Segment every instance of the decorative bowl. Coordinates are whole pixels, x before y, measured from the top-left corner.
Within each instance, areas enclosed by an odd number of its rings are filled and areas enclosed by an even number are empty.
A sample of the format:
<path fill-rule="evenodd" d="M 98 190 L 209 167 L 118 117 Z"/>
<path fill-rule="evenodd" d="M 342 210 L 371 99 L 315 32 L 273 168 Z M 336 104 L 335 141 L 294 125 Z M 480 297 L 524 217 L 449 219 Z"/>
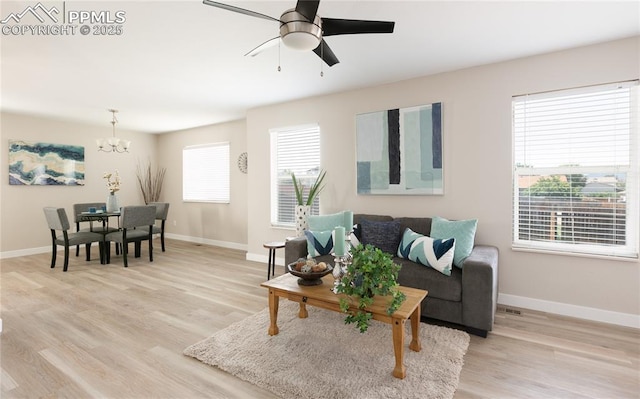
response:
<path fill-rule="evenodd" d="M 303 272 L 295 270 L 295 264 L 297 263 L 287 264 L 287 271 L 298 278 L 298 284 L 308 286 L 318 285 L 322 284 L 322 277 L 332 272 L 333 266 L 328 263 L 326 269 L 320 272 Z"/>

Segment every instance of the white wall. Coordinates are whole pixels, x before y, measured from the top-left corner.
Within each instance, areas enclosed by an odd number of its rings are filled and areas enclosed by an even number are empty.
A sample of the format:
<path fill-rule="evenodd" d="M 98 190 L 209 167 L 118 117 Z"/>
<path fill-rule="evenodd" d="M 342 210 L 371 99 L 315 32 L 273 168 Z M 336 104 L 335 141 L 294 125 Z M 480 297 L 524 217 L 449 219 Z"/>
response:
<path fill-rule="evenodd" d="M 349 208 L 357 213 L 375 213 L 396 216 L 439 216 L 458 219 L 475 218 L 479 220 L 477 242 L 497 246 L 500 251 L 499 283 L 502 302 L 570 314 L 582 313 L 608 321 L 622 320 L 621 324 L 640 325 L 640 262 L 518 252 L 511 250 L 511 201 L 512 193 L 511 170 L 511 99 L 514 95 L 639 78 L 640 38 L 635 38 L 447 73 L 376 87 L 253 109 L 247 115 L 248 150 L 252 166 L 249 175 L 248 214 L 248 259 L 257 259 L 265 253 L 261 243 L 292 235 L 294 231 L 271 228 L 269 218 L 269 202 L 264 199 L 269 192 L 269 128 L 319 123 L 321 130 L 322 165 L 327 171 L 327 188 L 321 195 L 322 213 L 328 213 Z M 442 101 L 443 113 L 445 196 L 361 196 L 355 194 L 355 114 L 423 104 Z M 324 78 L 331 79 L 330 70 Z"/>
<path fill-rule="evenodd" d="M 116 127 L 116 136 L 133 141 L 130 152 L 122 154 L 98 152 L 95 139 L 112 136 L 112 128 L 109 122 L 110 116 L 106 111 L 104 126 L 87 125 L 47 118 L 3 112 L 0 116 L 0 205 L 0 251 L 3 257 L 32 253 L 38 249 L 50 250 L 50 242 L 51 238 L 42 209 L 46 206 L 64 207 L 72 224 L 73 222 L 73 204 L 85 202 L 105 202 L 109 193 L 103 173 L 118 170 L 122 181 L 121 189 L 118 193 L 121 206 L 143 204 L 143 199 L 136 180 L 136 170 L 138 162 L 145 163 L 156 156 L 156 138 L 152 135 L 120 130 Z M 8 139 L 18 139 L 28 141 L 85 146 L 85 186 L 17 186 L 8 184 Z"/>
<path fill-rule="evenodd" d="M 164 191 L 165 201 L 171 203 L 165 232 L 169 237 L 239 249 L 246 249 L 247 237 L 247 175 L 239 171 L 236 161 L 239 155 L 246 150 L 246 125 L 244 120 L 179 131 L 158 136 L 158 160 L 167 167 L 166 180 L 167 187 Z M 185 146 L 218 142 L 226 142 L 230 143 L 231 175 L 230 204 L 203 203 L 182 203 L 182 151 Z M 252 159 L 249 155 L 249 170 L 252 169 Z"/>

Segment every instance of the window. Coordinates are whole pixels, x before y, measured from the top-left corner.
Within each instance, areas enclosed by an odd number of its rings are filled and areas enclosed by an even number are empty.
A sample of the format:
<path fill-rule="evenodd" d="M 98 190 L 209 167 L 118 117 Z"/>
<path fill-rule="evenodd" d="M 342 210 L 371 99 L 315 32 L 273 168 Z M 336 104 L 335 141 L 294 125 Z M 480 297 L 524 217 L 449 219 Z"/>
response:
<path fill-rule="evenodd" d="M 556 251 L 568 253 L 638 258 L 638 204 L 639 200 L 638 151 L 639 147 L 637 81 L 513 97 L 513 155 L 514 179 L 513 248 Z"/>
<path fill-rule="evenodd" d="M 183 152 L 183 201 L 190 202 L 209 202 L 230 203 L 230 166 L 229 143 L 225 143 L 227 142 L 184 147 Z"/>
<path fill-rule="evenodd" d="M 271 141 L 271 221 L 272 225 L 295 226 L 294 212 L 297 205 L 294 188 L 291 177 L 291 172 L 295 172 L 296 178 L 303 184 L 305 199 L 308 192 L 309 186 L 313 184 L 320 171 L 320 131 L 317 125 L 285 129 L 275 129 L 270 131 Z M 315 198 L 310 214 L 315 215 L 319 214 L 319 199 Z"/>

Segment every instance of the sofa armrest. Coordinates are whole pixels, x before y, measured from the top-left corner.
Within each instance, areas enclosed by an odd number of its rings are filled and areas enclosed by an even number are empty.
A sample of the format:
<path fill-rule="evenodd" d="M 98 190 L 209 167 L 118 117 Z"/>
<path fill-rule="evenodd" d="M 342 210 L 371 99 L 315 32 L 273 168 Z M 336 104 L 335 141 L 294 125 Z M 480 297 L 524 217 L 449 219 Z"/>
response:
<path fill-rule="evenodd" d="M 285 242 L 285 265 L 291 264 L 300 258 L 307 258 L 308 253 L 307 248 L 307 242 L 306 237 L 296 237 Z"/>
<path fill-rule="evenodd" d="M 464 325 L 487 331 L 492 330 L 497 305 L 498 287 L 498 248 L 493 246 L 477 245 L 474 248 L 470 256 L 464 261 L 462 269 L 462 301 L 463 307 L 462 316 Z"/>

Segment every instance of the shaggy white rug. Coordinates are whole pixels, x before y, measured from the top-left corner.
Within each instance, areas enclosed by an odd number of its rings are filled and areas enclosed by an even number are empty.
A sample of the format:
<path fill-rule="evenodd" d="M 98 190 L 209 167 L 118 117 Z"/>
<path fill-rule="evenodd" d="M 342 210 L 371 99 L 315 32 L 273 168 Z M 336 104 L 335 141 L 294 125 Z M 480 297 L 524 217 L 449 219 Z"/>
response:
<path fill-rule="evenodd" d="M 410 321 L 406 323 L 404 362 L 407 373 L 405 379 L 397 379 L 392 376 L 395 360 L 392 341 L 392 330 L 390 325 L 374 321 L 363 335 L 352 325 L 344 325 L 344 314 L 307 306 L 309 318 L 298 319 L 298 304 L 281 299 L 278 315 L 279 335 L 268 336 L 269 313 L 267 308 L 214 334 L 210 337 L 186 348 L 183 353 L 286 398 L 366 399 L 381 398 L 417 399 L 452 398 L 458 384 L 464 356 L 469 345 L 469 335 L 462 331 L 420 323 L 422 350 L 416 353 L 408 348 L 410 341 Z"/>

